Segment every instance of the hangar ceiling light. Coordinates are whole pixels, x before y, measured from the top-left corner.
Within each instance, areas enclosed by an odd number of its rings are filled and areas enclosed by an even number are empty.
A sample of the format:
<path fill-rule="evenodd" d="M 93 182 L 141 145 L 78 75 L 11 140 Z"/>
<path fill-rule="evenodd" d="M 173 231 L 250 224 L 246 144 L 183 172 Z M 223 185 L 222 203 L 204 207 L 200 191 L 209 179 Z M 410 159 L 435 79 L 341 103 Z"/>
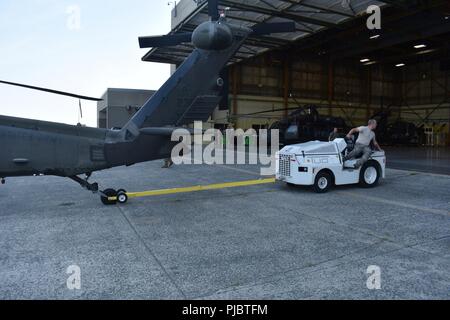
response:
<path fill-rule="evenodd" d="M 417 55 L 421 55 L 431 53 L 437 51 L 437 49 L 426 49 L 428 50 L 423 50 L 416 53 Z"/>
<path fill-rule="evenodd" d="M 404 63 L 400 63 L 395 66 L 397 67 L 403 67 L 406 65 Z"/>
<path fill-rule="evenodd" d="M 417 49 L 425 48 L 428 47 L 424 44 L 417 44 L 419 45 L 415 45 L 414 48 Z"/>
<path fill-rule="evenodd" d="M 365 63 L 370 61 L 370 59 L 366 58 L 360 60 L 361 63 Z"/>

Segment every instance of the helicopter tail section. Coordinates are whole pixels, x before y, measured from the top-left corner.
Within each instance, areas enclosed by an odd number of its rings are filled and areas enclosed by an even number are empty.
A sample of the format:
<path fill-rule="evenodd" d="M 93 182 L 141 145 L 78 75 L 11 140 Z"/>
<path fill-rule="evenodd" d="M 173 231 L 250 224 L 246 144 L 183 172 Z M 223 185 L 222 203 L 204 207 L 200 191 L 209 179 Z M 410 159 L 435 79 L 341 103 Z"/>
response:
<path fill-rule="evenodd" d="M 218 94 L 215 94 L 223 83 L 219 75 L 224 67 L 240 46 L 242 41 L 237 41 L 232 47 L 226 50 L 218 51 L 210 51 L 199 49 L 195 49 L 188 58 L 167 81 L 143 106 L 139 111 L 122 129 L 122 133 L 127 141 L 138 137 L 140 129 L 146 127 L 179 126 L 188 124 L 194 121 L 206 121 L 217 106 L 221 98 Z"/>

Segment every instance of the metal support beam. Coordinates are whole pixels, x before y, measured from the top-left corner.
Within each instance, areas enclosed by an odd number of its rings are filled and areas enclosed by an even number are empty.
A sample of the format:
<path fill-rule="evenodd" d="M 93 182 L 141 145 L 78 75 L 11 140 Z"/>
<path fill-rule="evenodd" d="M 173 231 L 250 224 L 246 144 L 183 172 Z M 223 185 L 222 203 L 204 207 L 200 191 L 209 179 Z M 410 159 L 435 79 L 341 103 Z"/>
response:
<path fill-rule="evenodd" d="M 325 8 L 315 4 L 305 3 L 300 2 L 302 1 L 286 0 L 280 0 L 283 2 L 287 2 L 293 4 L 301 5 L 301 6 L 313 9 L 332 14 L 335 14 L 350 18 L 354 18 L 355 16 L 354 14 L 346 12 L 340 10 L 336 10 L 331 8 Z"/>
<path fill-rule="evenodd" d="M 239 65 L 234 65 L 231 67 L 232 73 L 232 77 L 233 81 L 232 92 L 233 98 L 232 115 L 235 116 L 238 114 L 238 102 L 237 98 L 238 92 L 238 71 Z"/>
<path fill-rule="evenodd" d="M 448 95 L 448 84 L 449 72 L 447 71 L 445 71 L 445 85 L 447 92 L 446 96 L 448 101 L 449 96 Z M 447 144 L 450 148 L 450 107 L 449 109 L 448 126 L 449 130 L 447 138 Z"/>
<path fill-rule="evenodd" d="M 349 42 L 345 42 L 338 45 L 329 52 L 337 60 L 349 57 L 358 56 L 371 52 L 395 46 L 407 42 L 425 39 L 431 37 L 448 33 L 450 32 L 450 24 L 441 22 L 438 14 L 428 13 L 420 13 L 410 17 L 406 17 L 396 22 L 395 31 L 384 35 L 382 39 L 375 41 L 371 41 L 367 36 L 367 34 L 363 33 Z"/>
<path fill-rule="evenodd" d="M 321 20 L 299 15 L 286 12 L 281 12 L 274 9 L 265 8 L 254 5 L 250 5 L 243 3 L 239 3 L 232 1 L 220 1 L 221 5 L 223 5 L 237 9 L 245 11 L 253 12 L 269 16 L 282 18 L 295 21 L 300 21 L 321 26 L 330 27 L 335 27 L 336 24 Z"/>
<path fill-rule="evenodd" d="M 372 70 L 370 66 L 369 66 L 366 71 L 366 107 L 367 105 L 366 113 L 366 117 L 368 121 L 372 115 L 371 105 L 372 103 Z"/>
<path fill-rule="evenodd" d="M 283 64 L 283 92 L 284 112 L 284 116 L 286 117 L 288 116 L 289 102 L 290 93 L 291 81 L 291 60 L 289 56 L 289 55 L 284 59 Z"/>
<path fill-rule="evenodd" d="M 418 4 L 416 0 L 406 0 L 408 1 L 400 0 L 383 0 L 383 2 L 402 9 L 407 9 L 410 7 L 416 6 Z"/>
<path fill-rule="evenodd" d="M 330 60 L 328 62 L 328 95 L 327 93 L 328 99 L 329 110 L 328 112 L 330 116 L 333 116 L 333 111 L 334 91 L 334 65 L 330 58 Z"/>
<path fill-rule="evenodd" d="M 229 20 L 235 20 L 239 22 L 243 22 L 242 21 L 251 23 L 256 24 L 261 23 L 261 21 L 244 17 L 236 16 L 229 14 L 227 14 L 227 19 Z M 307 33 L 309 34 L 313 33 L 313 31 L 309 29 L 304 28 L 300 28 L 296 26 L 296 31 L 301 32 Z M 234 21 L 230 21 L 232 22 Z"/>

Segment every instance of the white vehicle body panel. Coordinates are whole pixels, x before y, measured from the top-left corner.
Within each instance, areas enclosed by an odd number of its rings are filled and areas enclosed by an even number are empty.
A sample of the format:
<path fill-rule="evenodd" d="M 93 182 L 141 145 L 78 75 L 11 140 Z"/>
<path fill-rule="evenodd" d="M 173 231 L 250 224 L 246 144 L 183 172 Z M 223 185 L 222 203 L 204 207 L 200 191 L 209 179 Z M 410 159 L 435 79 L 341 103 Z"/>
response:
<path fill-rule="evenodd" d="M 344 139 L 337 139 L 331 142 L 325 142 L 315 141 L 306 143 L 286 146 L 276 154 L 277 166 L 276 179 L 282 181 L 297 185 L 313 185 L 317 174 L 323 170 L 332 171 L 336 185 L 356 184 L 360 182 L 360 173 L 361 169 L 344 169 L 343 160 L 344 153 L 347 149 L 347 145 Z M 381 177 L 385 178 L 386 159 L 384 151 L 377 151 L 372 154 L 370 159 L 377 161 L 381 169 Z M 346 161 L 345 167 L 352 167 L 356 163 L 357 159 Z"/>

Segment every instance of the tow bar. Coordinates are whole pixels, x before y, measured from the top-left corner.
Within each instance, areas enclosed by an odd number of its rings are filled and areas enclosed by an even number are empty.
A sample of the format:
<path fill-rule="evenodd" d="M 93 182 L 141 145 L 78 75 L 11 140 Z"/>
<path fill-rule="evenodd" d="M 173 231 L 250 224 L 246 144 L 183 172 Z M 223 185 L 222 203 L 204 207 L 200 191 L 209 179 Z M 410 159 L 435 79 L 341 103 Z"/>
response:
<path fill-rule="evenodd" d="M 108 201 L 112 203 L 118 203 L 123 204 L 127 203 L 129 199 L 134 198 L 148 197 L 175 194 L 196 192 L 222 189 L 242 187 L 259 185 L 275 183 L 277 179 L 273 178 L 269 178 L 267 179 L 263 179 L 223 183 L 200 186 L 196 186 L 180 188 L 163 189 L 159 190 L 154 190 L 139 192 L 127 192 L 123 190 L 119 190 L 117 193 L 117 196 L 108 197 Z"/>

